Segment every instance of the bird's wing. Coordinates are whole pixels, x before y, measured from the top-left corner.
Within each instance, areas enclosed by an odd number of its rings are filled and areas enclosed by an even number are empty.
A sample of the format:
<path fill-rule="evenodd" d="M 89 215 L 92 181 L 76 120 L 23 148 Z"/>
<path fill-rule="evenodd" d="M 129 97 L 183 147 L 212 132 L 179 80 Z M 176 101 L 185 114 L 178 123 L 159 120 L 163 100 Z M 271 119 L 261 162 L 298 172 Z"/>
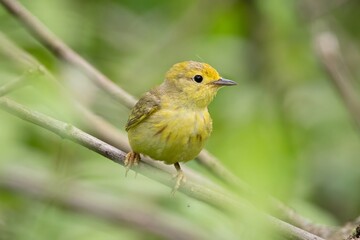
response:
<path fill-rule="evenodd" d="M 152 91 L 147 92 L 136 104 L 132 110 L 125 128 L 127 132 L 129 129 L 134 127 L 150 116 L 152 114 L 157 111 L 160 107 L 160 98 L 155 94 L 154 94 L 156 90 L 152 90 Z"/>

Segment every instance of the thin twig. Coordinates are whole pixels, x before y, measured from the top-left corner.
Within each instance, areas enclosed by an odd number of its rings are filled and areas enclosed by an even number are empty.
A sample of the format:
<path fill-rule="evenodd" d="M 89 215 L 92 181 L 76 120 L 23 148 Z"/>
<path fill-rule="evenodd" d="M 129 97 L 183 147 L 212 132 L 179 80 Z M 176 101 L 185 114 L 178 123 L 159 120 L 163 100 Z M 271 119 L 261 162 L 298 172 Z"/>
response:
<path fill-rule="evenodd" d="M 22 119 L 30 122 L 53 132 L 62 137 L 70 140 L 98 153 L 120 165 L 124 165 L 125 153 L 118 149 L 90 135 L 71 125 L 52 118 L 41 113 L 29 109 L 3 96 L 0 100 L 0 107 L 4 110 Z M 206 203 L 217 208 L 232 212 L 237 212 L 246 209 L 253 209 L 250 205 L 242 203 L 235 199 L 224 194 L 202 186 L 192 182 L 188 181 L 180 186 L 179 190 L 190 197 Z M 272 226 L 286 236 L 290 236 L 294 239 L 309 240 L 322 240 L 322 238 L 270 216 L 266 215 L 264 216 Z M 166 169 L 160 169 L 154 166 L 154 161 L 146 161 L 146 158 L 141 165 L 134 170 L 163 184 L 172 187 L 174 183 L 171 179 L 171 173 L 166 171 Z"/>
<path fill-rule="evenodd" d="M 25 85 L 24 81 L 25 77 L 26 76 L 22 76 L 9 82 L 1 86 L 0 87 L 0 97 L 4 96 L 20 87 Z"/>
<path fill-rule="evenodd" d="M 274 198 L 270 198 L 269 200 L 273 202 L 272 206 L 275 206 L 278 211 L 282 216 L 279 217 L 282 219 L 289 219 L 290 223 L 291 223 L 298 227 L 316 235 L 327 239 L 330 236 L 336 231 L 339 229 L 338 227 L 319 224 L 313 222 L 300 215 L 292 209 L 287 206 L 278 200 Z"/>
<path fill-rule="evenodd" d="M 302 11 L 300 12 L 302 15 L 302 19 L 307 22 L 313 22 L 320 18 L 324 17 L 338 8 L 340 8 L 344 5 L 350 2 L 349 0 L 335 0 L 331 1 L 327 0 L 323 1 L 317 1 L 307 0 L 305 1 L 299 1 L 299 5 Z"/>
<path fill-rule="evenodd" d="M 314 42 L 315 48 L 319 58 L 320 62 L 324 67 L 330 79 L 344 102 L 345 106 L 350 114 L 359 131 L 360 129 L 360 102 L 359 97 L 356 92 L 351 80 L 350 74 L 343 61 L 342 58 L 337 37 L 330 31 L 319 31 L 314 30 Z"/>
<path fill-rule="evenodd" d="M 205 149 L 203 150 L 202 150 L 197 158 L 199 163 L 205 167 L 216 176 L 231 186 L 234 186 L 241 191 L 247 192 L 251 192 L 250 186 L 249 186 L 241 180 L 224 166 L 218 159 Z"/>
<path fill-rule="evenodd" d="M 32 56 L 24 52 L 24 50 L 20 48 L 16 45 L 10 40 L 1 32 L 0 33 L 0 48 L 2 52 L 8 56 L 13 58 L 16 60 L 15 63 L 19 63 L 22 65 L 26 66 L 31 69 L 37 69 L 39 65 L 36 64 L 36 62 Z"/>
<path fill-rule="evenodd" d="M 222 177 L 230 186 L 235 186 L 239 190 L 244 192 L 249 197 L 253 197 L 257 199 L 267 199 L 269 207 L 277 211 L 281 218 L 286 220 L 298 227 L 314 234 L 318 236 L 324 237 L 329 235 L 337 229 L 334 227 L 330 227 L 325 225 L 317 224 L 302 216 L 297 213 L 296 211 L 289 207 L 279 200 L 271 196 L 261 195 L 247 184 L 242 181 L 234 175 L 224 167 L 215 159 L 211 164 L 212 169 L 215 169 L 217 175 Z M 216 158 L 206 151 L 203 151 L 199 154 L 202 155 L 204 159 L 209 159 Z M 209 163 L 203 165 L 207 167 Z"/>
<path fill-rule="evenodd" d="M 111 196 L 97 193 L 92 190 L 87 189 L 74 182 L 65 186 L 61 182 L 61 185 L 54 179 L 38 171 L 30 171 L 27 169 L 10 167 L 1 170 L 0 179 L 0 188 L 5 189 L 43 201 L 46 201 L 73 211 L 83 213 L 109 222 L 116 225 L 124 225 L 167 239 L 177 239 L 181 240 L 192 239 L 210 239 L 209 234 L 198 228 L 194 228 L 182 219 L 169 214 L 153 206 L 149 209 L 130 203 L 123 199 L 115 198 Z"/>
<path fill-rule="evenodd" d="M 80 56 L 49 30 L 35 17 L 25 8 L 18 2 L 14 0 L 0 0 L 0 3 L 11 13 L 21 21 L 34 36 L 56 56 L 65 61 L 79 68 L 98 86 L 129 108 L 133 106 L 136 101 L 134 97 L 115 84 L 108 78 Z"/>

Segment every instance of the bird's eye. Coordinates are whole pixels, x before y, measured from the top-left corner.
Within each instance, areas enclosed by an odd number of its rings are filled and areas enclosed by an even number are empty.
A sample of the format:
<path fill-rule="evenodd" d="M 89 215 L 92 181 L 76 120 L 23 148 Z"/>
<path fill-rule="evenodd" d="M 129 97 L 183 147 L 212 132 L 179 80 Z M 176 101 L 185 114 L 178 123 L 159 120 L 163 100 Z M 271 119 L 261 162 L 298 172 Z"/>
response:
<path fill-rule="evenodd" d="M 195 75 L 194 77 L 194 81 L 198 83 L 201 83 L 203 81 L 203 77 L 200 75 Z"/>

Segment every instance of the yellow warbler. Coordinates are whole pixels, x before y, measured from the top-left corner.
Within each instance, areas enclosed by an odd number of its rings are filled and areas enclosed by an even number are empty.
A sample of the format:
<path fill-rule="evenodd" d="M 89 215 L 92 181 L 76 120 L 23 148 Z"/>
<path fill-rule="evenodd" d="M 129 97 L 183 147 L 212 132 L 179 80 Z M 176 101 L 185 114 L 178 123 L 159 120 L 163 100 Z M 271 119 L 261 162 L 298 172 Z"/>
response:
<path fill-rule="evenodd" d="M 184 180 L 184 175 L 180 167 L 179 162 L 186 162 L 196 157 L 202 149 L 212 130 L 212 121 L 207 108 L 221 86 L 229 86 L 237 84 L 233 81 L 222 78 L 214 68 L 207 64 L 193 61 L 186 61 L 175 64 L 171 68 L 166 74 L 164 82 L 160 85 L 146 93 L 137 103 L 132 110 L 126 125 L 128 136 L 132 151 L 127 154 L 125 161 L 126 173 L 132 165 L 137 165 L 140 158 L 140 153 L 149 156 L 154 159 L 163 161 L 167 164 L 174 164 L 177 171 L 176 182 L 173 192 L 176 191 Z"/>

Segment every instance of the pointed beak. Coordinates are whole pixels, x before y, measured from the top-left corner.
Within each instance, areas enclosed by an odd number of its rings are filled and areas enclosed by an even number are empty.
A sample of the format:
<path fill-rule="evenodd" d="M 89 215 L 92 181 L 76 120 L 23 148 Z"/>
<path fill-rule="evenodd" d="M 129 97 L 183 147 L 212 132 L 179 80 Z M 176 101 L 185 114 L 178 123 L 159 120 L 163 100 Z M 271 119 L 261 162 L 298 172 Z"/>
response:
<path fill-rule="evenodd" d="M 226 79 L 222 78 L 220 78 L 220 79 L 213 82 L 211 82 L 211 84 L 221 86 L 228 86 L 237 85 L 237 83 L 231 80 Z"/>

